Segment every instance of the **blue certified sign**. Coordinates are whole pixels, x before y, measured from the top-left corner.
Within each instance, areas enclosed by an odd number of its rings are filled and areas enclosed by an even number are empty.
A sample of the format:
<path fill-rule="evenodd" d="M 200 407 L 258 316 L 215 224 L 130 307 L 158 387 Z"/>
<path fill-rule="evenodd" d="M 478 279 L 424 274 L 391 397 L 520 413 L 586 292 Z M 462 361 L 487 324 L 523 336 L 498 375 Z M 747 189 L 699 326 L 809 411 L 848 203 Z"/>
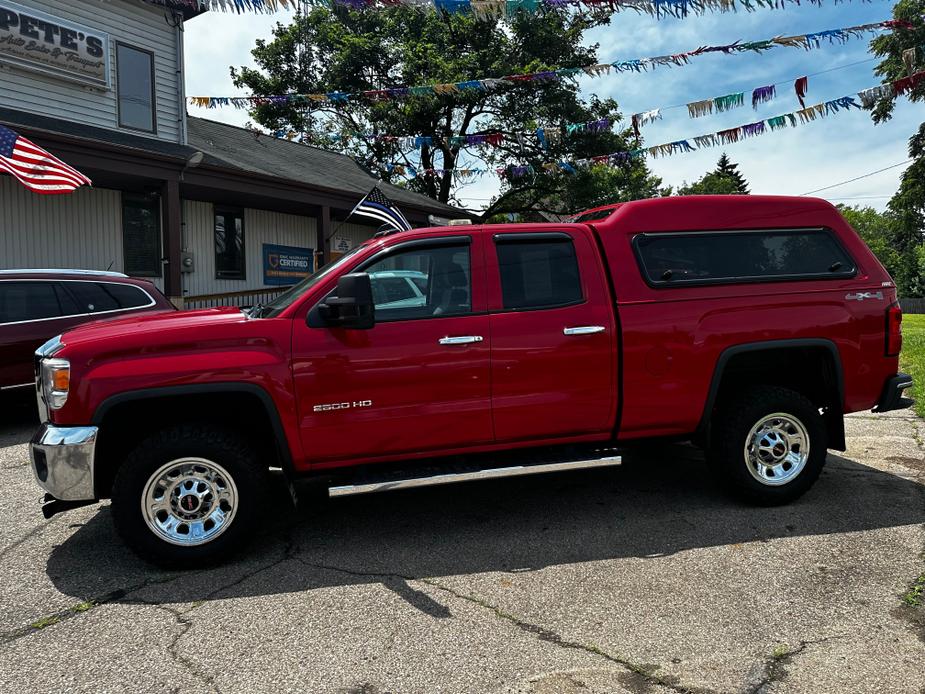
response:
<path fill-rule="evenodd" d="M 292 285 L 309 276 L 314 270 L 314 249 L 267 244 L 263 244 L 263 277 L 264 285 Z"/>

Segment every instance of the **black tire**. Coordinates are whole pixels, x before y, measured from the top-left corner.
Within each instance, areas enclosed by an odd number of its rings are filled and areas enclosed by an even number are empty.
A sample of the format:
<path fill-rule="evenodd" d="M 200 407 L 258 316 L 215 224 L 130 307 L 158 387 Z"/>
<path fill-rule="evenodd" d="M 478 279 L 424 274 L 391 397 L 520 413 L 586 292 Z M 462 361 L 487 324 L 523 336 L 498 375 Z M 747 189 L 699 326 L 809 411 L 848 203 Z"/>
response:
<path fill-rule="evenodd" d="M 721 481 L 732 493 L 748 502 L 766 506 L 784 504 L 795 500 L 807 491 L 820 475 L 827 455 L 827 434 L 824 420 L 817 407 L 803 395 L 787 388 L 771 386 L 756 386 L 723 402 L 714 417 L 709 455 L 710 461 Z M 772 414 L 783 414 L 802 426 L 809 444 L 809 452 L 802 469 L 796 466 L 797 472 L 791 473 L 794 466 L 784 470 L 784 462 L 774 483 L 758 480 L 761 476 L 774 478 L 774 468 L 749 462 L 746 453 L 746 446 L 753 428 Z M 781 429 L 789 427 L 799 437 L 799 430 L 792 427 L 793 422 L 782 420 Z M 786 444 L 781 442 L 780 453 L 786 453 Z"/>
<path fill-rule="evenodd" d="M 112 489 L 112 513 L 116 529 L 128 546 L 143 559 L 162 566 L 193 569 L 217 563 L 244 546 L 258 524 L 267 493 L 267 469 L 258 465 L 258 457 L 248 441 L 231 431 L 207 424 L 190 424 L 167 428 L 146 439 L 130 453 L 117 472 Z M 192 546 L 172 544 L 148 525 L 142 510 L 142 498 L 153 475 L 173 461 L 187 458 L 198 458 L 217 465 L 231 479 L 235 492 L 234 512 L 227 524 L 214 538 Z"/>

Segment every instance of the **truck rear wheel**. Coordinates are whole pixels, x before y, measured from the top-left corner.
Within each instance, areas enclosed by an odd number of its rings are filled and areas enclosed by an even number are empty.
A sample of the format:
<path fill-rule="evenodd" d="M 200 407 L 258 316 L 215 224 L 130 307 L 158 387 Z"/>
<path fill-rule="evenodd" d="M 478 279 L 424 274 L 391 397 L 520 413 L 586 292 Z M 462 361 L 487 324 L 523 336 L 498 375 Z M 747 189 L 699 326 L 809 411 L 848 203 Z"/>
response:
<path fill-rule="evenodd" d="M 817 407 L 801 393 L 781 387 L 759 386 L 748 390 L 724 403 L 719 409 L 713 424 L 710 458 L 723 483 L 739 496 L 750 502 L 765 505 L 784 504 L 796 499 L 809 489 L 821 473 L 827 453 L 827 440 L 824 420 Z"/>
<path fill-rule="evenodd" d="M 257 457 L 248 442 L 232 432 L 208 425 L 184 425 L 163 430 L 141 443 L 127 458 L 116 474 L 112 494 L 112 513 L 117 531 L 128 545 L 143 558 L 161 565 L 195 569 L 219 561 L 239 548 L 255 527 L 266 491 L 266 472 L 257 465 Z"/>

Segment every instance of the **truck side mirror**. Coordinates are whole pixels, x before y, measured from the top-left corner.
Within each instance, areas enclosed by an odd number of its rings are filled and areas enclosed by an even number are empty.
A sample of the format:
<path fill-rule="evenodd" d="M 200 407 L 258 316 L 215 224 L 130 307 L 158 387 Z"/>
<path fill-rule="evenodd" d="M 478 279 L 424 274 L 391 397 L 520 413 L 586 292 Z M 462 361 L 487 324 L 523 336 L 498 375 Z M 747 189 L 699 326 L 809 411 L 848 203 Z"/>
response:
<path fill-rule="evenodd" d="M 334 294 L 330 296 L 318 306 L 320 316 L 327 326 L 351 329 L 370 329 L 374 327 L 375 321 L 375 309 L 370 276 L 366 273 L 355 273 L 345 275 L 339 278 Z"/>

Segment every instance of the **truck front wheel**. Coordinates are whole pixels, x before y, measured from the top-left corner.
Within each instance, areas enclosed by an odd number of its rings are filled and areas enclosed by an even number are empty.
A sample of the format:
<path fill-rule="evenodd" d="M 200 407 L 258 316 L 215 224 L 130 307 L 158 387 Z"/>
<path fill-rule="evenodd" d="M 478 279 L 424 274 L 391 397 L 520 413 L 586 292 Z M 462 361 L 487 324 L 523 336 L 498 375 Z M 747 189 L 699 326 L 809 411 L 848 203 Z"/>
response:
<path fill-rule="evenodd" d="M 240 547 L 257 522 L 266 490 L 266 472 L 257 465 L 257 457 L 248 442 L 232 432 L 208 425 L 185 425 L 165 429 L 144 441 L 132 451 L 117 472 L 112 491 L 112 513 L 117 531 L 129 546 L 143 558 L 161 565 L 194 568 L 219 561 Z"/>
<path fill-rule="evenodd" d="M 780 387 L 762 386 L 750 389 L 730 399 L 719 408 L 713 427 L 710 459 L 723 481 L 734 493 L 748 501 L 763 505 L 777 505 L 795 500 L 809 489 L 821 473 L 827 453 L 826 429 L 823 417 L 816 406 L 799 392 Z"/>

